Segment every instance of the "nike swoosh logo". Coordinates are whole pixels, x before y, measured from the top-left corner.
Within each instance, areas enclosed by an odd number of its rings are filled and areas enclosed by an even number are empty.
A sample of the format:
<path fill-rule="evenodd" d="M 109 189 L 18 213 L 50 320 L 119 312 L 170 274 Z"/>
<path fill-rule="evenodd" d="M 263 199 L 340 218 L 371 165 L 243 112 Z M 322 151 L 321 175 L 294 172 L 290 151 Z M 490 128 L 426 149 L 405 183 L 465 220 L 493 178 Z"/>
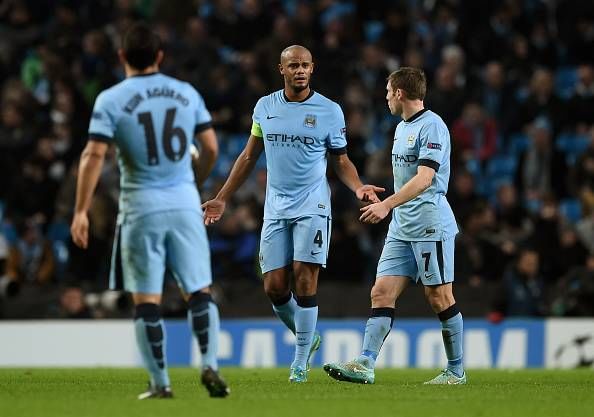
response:
<path fill-rule="evenodd" d="M 427 279 L 431 279 L 435 274 L 433 273 L 431 274 L 425 274 L 425 278 Z"/>
<path fill-rule="evenodd" d="M 268 121 L 269 119 L 278 118 L 278 116 L 267 116 Z"/>
<path fill-rule="evenodd" d="M 312 251 L 311 250 L 311 255 L 316 255 L 320 253 L 322 252 L 320 251 L 316 252 Z"/>

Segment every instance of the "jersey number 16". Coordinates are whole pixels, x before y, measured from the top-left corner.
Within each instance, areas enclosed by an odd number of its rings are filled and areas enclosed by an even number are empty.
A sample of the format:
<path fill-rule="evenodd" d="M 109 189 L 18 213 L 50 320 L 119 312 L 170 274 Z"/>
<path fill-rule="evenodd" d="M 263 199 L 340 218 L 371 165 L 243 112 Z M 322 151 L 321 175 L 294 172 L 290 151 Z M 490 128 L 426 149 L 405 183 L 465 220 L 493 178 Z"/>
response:
<path fill-rule="evenodd" d="M 187 138 L 183 129 L 179 127 L 174 127 L 173 125 L 177 109 L 175 108 L 168 108 L 166 112 L 162 135 L 162 143 L 164 152 L 167 158 L 174 162 L 179 161 L 185 153 L 187 145 Z M 148 159 L 149 165 L 159 165 L 159 155 L 157 147 L 157 141 L 151 112 L 138 113 L 138 121 L 144 128 L 147 147 Z M 179 146 L 176 151 L 173 146 L 173 137 L 177 137 L 179 141 Z"/>

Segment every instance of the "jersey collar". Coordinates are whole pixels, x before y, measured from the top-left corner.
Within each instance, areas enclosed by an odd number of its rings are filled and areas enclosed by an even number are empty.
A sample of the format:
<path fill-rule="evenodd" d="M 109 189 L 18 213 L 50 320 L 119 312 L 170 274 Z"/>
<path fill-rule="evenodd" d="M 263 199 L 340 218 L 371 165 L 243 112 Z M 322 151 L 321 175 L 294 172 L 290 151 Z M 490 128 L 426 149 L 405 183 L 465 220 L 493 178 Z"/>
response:
<path fill-rule="evenodd" d="M 288 103 L 302 103 L 308 100 L 313 96 L 314 92 L 314 90 L 310 88 L 310 92 L 307 97 L 300 101 L 291 101 L 286 95 L 284 89 L 282 91 L 284 100 Z"/>
<path fill-rule="evenodd" d="M 146 77 L 155 75 L 161 73 L 157 71 L 158 72 L 154 72 L 143 74 L 136 74 L 131 76 L 130 78 L 141 77 Z"/>
<path fill-rule="evenodd" d="M 429 109 L 425 108 L 423 108 L 423 109 L 419 111 L 412 116 L 408 119 L 404 120 L 404 122 L 408 123 L 412 122 L 418 118 Z"/>

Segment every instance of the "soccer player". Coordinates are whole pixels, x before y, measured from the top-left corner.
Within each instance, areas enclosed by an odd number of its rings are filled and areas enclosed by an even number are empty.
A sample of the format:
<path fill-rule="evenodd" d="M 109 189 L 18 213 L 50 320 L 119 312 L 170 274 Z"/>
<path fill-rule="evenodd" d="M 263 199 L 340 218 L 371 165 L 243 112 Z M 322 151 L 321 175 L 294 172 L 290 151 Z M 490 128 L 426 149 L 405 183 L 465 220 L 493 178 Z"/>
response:
<path fill-rule="evenodd" d="M 123 288 L 131 292 L 135 306 L 134 323 L 138 347 L 150 376 L 149 390 L 140 395 L 139 399 L 172 397 L 166 362 L 165 335 L 160 309 L 163 282 L 166 270 L 176 279 L 189 306 L 188 317 L 202 354 L 202 382 L 213 397 L 224 397 L 230 392 L 217 370 L 217 344 L 219 325 L 219 314 L 210 294 L 211 275 L 209 245 L 203 221 L 200 198 L 196 185 L 202 185 L 214 165 L 218 150 L 216 135 L 211 125 L 211 118 L 201 96 L 191 85 L 159 73 L 159 66 L 163 58 L 159 37 L 143 24 L 135 24 L 125 34 L 119 56 L 125 68 L 126 79 L 99 95 L 95 103 L 89 129 L 89 140 L 81 156 L 77 188 L 76 206 L 71 231 L 74 243 L 82 248 L 87 248 L 89 223 L 87 215 L 108 147 L 111 143 L 117 146 L 121 180 L 120 205 L 111 266 L 110 285 L 112 289 Z M 193 138 L 197 139 L 201 150 L 194 174 L 190 152 Z"/>
<path fill-rule="evenodd" d="M 375 362 L 384 341 L 391 329 L 394 317 L 396 301 L 411 280 L 423 284 L 427 300 L 441 322 L 443 340 L 448 363 L 446 369 L 425 384 L 466 384 L 466 377 L 462 363 L 463 321 L 452 292 L 454 265 L 454 240 L 458 230 L 454 216 L 445 196 L 447 190 L 450 172 L 450 139 L 447 127 L 439 116 L 424 107 L 423 101 L 426 91 L 426 79 L 422 70 L 404 67 L 388 76 L 386 101 L 392 114 L 401 115 L 403 119 L 396 128 L 392 150 L 392 159 L 395 193 L 381 202 L 362 208 L 361 221 L 372 224 L 380 222 L 392 211 L 392 218 L 377 269 L 376 281 L 371 291 L 371 314 L 366 325 L 363 347 L 360 356 L 346 363 L 330 363 L 323 365 L 326 372 L 337 380 L 361 383 L 374 383 L 375 377 L 374 372 Z"/>
<path fill-rule="evenodd" d="M 354 192 L 360 201 L 379 201 L 376 195 L 382 188 L 362 184 L 355 167 L 346 154 L 345 119 L 339 105 L 311 89 L 310 80 L 314 67 L 310 50 L 294 44 L 281 52 L 279 70 L 284 79 L 284 88 L 260 99 L 255 106 L 251 133 L 245 148 L 236 161 L 227 180 L 215 198 L 203 204 L 206 224 L 212 224 L 222 217 L 227 202 L 249 175 L 260 155 L 265 150 L 268 175 L 263 225 L 260 246 L 260 264 L 264 278 L 264 289 L 278 318 L 296 335 L 295 357 L 290 369 L 289 381 L 297 383 L 306 382 L 311 353 L 319 348 L 320 338 L 315 331 L 318 313 L 316 294 L 320 266 L 325 266 L 329 247 L 331 223 L 330 191 L 326 175 L 327 159 L 329 159 L 340 180 Z M 290 278 L 291 266 L 295 277 L 295 297 L 291 291 Z"/>

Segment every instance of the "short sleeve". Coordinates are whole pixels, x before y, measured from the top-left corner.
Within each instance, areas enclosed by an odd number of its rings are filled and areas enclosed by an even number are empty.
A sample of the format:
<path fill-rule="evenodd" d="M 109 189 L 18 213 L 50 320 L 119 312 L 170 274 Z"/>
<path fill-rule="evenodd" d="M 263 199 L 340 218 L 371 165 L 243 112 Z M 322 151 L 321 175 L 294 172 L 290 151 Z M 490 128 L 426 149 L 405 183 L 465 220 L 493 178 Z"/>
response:
<path fill-rule="evenodd" d="M 195 117 L 195 126 L 194 133 L 196 134 L 201 132 L 211 127 L 212 127 L 212 118 L 210 113 L 206 107 L 205 103 L 202 97 L 198 91 L 194 90 L 196 95 L 196 102 L 194 111 Z"/>
<path fill-rule="evenodd" d="M 328 126 L 329 128 L 327 139 L 327 147 L 329 152 L 333 154 L 342 154 L 346 153 L 347 142 L 346 139 L 346 126 L 343 112 L 338 104 L 334 103 Z"/>
<path fill-rule="evenodd" d="M 260 127 L 261 123 L 261 119 L 263 114 L 264 109 L 264 105 L 263 100 L 264 102 L 264 97 L 263 97 L 259 99 L 254 108 L 252 117 L 253 121 L 257 123 Z"/>
<path fill-rule="evenodd" d="M 419 164 L 433 168 L 437 172 L 439 169 L 445 151 L 449 141 L 449 135 L 448 131 L 437 123 L 430 123 L 420 130 L 420 136 Z"/>
<path fill-rule="evenodd" d="M 97 98 L 94 105 L 88 131 L 89 137 L 93 139 L 108 142 L 112 142 L 116 131 L 115 117 L 113 109 L 105 93 L 101 93 Z"/>

